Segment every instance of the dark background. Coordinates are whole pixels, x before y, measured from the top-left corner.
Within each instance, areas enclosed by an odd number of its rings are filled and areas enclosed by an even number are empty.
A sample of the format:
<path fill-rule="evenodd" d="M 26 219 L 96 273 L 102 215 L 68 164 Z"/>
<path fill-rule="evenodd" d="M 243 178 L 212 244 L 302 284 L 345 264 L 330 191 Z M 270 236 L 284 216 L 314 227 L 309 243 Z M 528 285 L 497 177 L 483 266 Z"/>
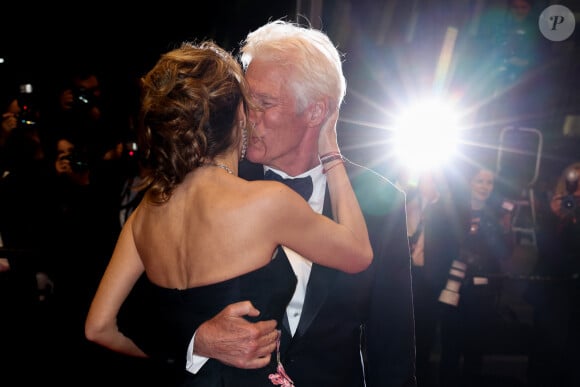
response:
<path fill-rule="evenodd" d="M 3 78 L 9 86 L 12 81 L 33 83 L 37 91 L 42 92 L 50 88 L 55 80 L 80 63 L 89 63 L 104 75 L 102 81 L 121 95 L 133 86 L 132 82 L 152 66 L 160 54 L 171 49 L 184 40 L 212 39 L 228 49 L 234 49 L 249 30 L 255 28 L 269 18 L 295 14 L 293 1 L 157 1 L 150 5 L 143 3 L 135 7 L 119 2 L 115 5 L 110 2 L 69 2 L 68 6 L 45 2 L 34 4 L 24 1 L 2 5 L 2 13 L 0 55 L 5 58 L 5 63 L 0 65 Z"/>
<path fill-rule="evenodd" d="M 24 72 L 48 78 L 51 71 L 57 71 L 60 65 L 71 60 L 92 60 L 113 73 L 142 70 L 162 52 L 166 51 L 181 40 L 211 38 L 226 47 L 234 48 L 247 32 L 272 17 L 287 15 L 293 17 L 295 4 L 289 1 L 219 1 L 158 1 L 150 5 L 143 3 L 135 8 L 121 3 L 114 5 L 109 2 L 70 2 L 68 6 L 55 4 L 41 3 L 37 5 L 24 1 L 3 5 L 2 44 L 3 54 Z"/>

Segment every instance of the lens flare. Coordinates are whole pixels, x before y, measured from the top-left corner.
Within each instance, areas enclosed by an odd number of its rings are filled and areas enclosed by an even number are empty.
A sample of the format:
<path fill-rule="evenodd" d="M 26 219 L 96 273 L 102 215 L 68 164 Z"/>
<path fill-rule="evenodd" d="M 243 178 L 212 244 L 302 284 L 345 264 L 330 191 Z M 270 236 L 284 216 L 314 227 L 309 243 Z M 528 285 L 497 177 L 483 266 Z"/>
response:
<path fill-rule="evenodd" d="M 401 164 L 410 169 L 422 171 L 440 166 L 448 161 L 456 153 L 458 144 L 459 120 L 453 106 L 437 99 L 429 99 L 421 102 L 405 110 L 396 120 L 394 128 L 394 151 Z"/>

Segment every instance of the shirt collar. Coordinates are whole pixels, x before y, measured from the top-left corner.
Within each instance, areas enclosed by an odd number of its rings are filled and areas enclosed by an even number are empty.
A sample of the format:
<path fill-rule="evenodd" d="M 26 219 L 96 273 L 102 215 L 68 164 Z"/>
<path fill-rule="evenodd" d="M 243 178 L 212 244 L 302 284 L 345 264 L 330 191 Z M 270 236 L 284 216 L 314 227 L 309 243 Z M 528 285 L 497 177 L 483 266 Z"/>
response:
<path fill-rule="evenodd" d="M 274 168 L 264 165 L 264 172 L 270 169 L 284 178 L 296 178 L 309 176 L 312 178 L 313 186 L 313 192 L 308 202 L 315 212 L 322 213 L 323 209 L 326 185 L 326 175 L 322 173 L 323 169 L 321 163 L 313 168 L 299 175 L 295 176 L 291 176 L 284 172 Z"/>

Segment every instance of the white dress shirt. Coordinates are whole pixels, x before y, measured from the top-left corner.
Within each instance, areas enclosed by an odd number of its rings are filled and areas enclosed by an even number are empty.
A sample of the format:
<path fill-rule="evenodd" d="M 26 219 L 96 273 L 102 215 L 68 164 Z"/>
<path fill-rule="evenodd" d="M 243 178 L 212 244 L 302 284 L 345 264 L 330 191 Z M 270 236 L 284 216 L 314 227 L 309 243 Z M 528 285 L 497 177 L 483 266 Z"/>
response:
<path fill-rule="evenodd" d="M 294 334 L 298 325 L 301 315 L 307 285 L 311 270 L 312 263 L 289 248 L 282 246 L 297 277 L 297 284 L 293 295 L 286 309 L 286 313 L 292 334 Z M 292 177 L 281 171 L 266 166 L 264 171 L 271 169 L 284 178 L 294 178 L 311 176 L 313 183 L 313 192 L 308 202 L 314 211 L 321 213 L 323 209 L 326 186 L 326 175 L 322 173 L 323 167 L 320 165 L 300 175 Z M 194 374 L 198 372 L 208 359 L 207 357 L 198 356 L 193 354 L 195 332 L 188 346 L 187 355 L 186 370 Z"/>

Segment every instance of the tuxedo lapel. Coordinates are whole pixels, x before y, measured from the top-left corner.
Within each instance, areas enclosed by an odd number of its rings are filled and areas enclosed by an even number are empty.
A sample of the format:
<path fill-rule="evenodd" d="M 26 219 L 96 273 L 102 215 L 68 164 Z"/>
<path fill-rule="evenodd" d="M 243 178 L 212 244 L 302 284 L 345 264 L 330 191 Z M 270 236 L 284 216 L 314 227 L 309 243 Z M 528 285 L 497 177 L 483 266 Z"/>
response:
<path fill-rule="evenodd" d="M 328 295 L 332 283 L 336 277 L 337 271 L 332 269 L 315 264 L 313 264 L 312 269 L 307 287 L 305 299 L 302 312 L 298 326 L 293 339 L 299 338 L 308 328 L 320 310 L 321 307 Z"/>
<path fill-rule="evenodd" d="M 306 291 L 306 295 L 300 320 L 293 339 L 299 338 L 308 328 L 318 313 L 327 296 L 333 282 L 338 272 L 337 270 L 332 269 L 313 263 Z M 323 214 L 328 217 L 332 216 L 331 210 L 330 195 L 326 186 L 326 191 L 323 209 Z"/>
<path fill-rule="evenodd" d="M 299 338 L 309 327 L 312 322 L 319 312 L 321 307 L 326 299 L 332 284 L 339 271 L 327 268 L 313 263 L 307 287 L 306 295 L 300 320 L 293 338 L 291 335 L 287 315 L 284 316 L 282 331 L 281 353 L 285 353 L 292 340 Z M 245 160 L 240 163 L 240 176 L 248 180 L 264 180 L 263 166 L 259 164 L 255 164 Z M 323 209 L 323 214 L 328 217 L 332 218 L 332 213 L 330 199 L 330 195 L 326 186 L 326 190 Z M 285 254 L 284 250 L 280 249 L 281 253 Z"/>
<path fill-rule="evenodd" d="M 258 180 L 264 180 L 264 168 L 262 164 L 258 164 L 252 163 L 245 159 L 239 163 L 239 176 L 249 181 Z M 291 332 L 287 315 L 284 314 L 283 322 L 281 330 L 282 332 L 281 348 L 281 352 L 284 352 L 286 348 L 291 337 L 290 331 Z M 285 259 L 287 258 L 285 250 L 279 247 L 278 254 L 283 254 Z"/>

